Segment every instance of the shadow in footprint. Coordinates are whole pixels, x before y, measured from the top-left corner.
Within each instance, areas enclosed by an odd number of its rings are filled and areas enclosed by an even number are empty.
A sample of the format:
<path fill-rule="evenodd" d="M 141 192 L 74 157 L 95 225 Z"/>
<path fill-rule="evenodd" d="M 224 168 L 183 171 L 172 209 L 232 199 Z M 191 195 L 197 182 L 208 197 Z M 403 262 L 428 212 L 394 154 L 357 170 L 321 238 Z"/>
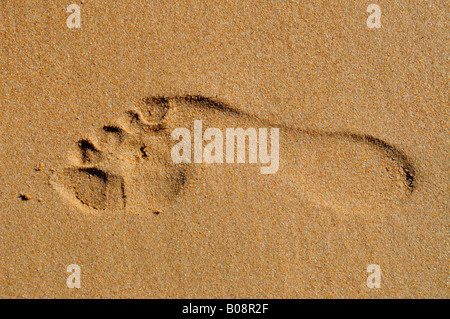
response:
<path fill-rule="evenodd" d="M 119 176 L 105 172 L 96 168 L 67 168 L 62 173 L 55 175 L 52 180 L 52 184 L 59 192 L 63 196 L 75 205 L 79 206 L 79 204 L 94 210 L 105 210 L 112 211 L 123 210 L 126 206 L 126 201 L 125 186 L 123 178 Z"/>

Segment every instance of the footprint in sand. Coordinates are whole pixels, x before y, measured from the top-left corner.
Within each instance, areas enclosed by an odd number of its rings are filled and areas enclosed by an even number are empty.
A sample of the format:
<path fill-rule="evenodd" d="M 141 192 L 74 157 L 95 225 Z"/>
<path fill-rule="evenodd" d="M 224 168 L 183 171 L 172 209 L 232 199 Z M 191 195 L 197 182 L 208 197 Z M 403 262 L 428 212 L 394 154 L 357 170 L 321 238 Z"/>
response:
<path fill-rule="evenodd" d="M 143 100 L 141 104 L 119 116 L 115 121 L 98 129 L 79 141 L 69 153 L 70 166 L 52 175 L 51 184 L 56 191 L 74 205 L 87 212 L 127 212 L 146 213 L 170 210 L 174 202 L 194 200 L 198 194 L 215 197 L 216 205 L 220 205 L 224 194 L 230 194 L 230 187 L 248 201 L 255 201 L 264 208 L 266 202 L 286 202 L 287 208 L 294 208 L 296 201 L 307 201 L 341 211 L 353 213 L 387 209 L 406 199 L 415 187 L 415 170 L 406 156 L 393 146 L 372 136 L 341 132 L 324 132 L 296 129 L 280 125 L 275 125 L 234 109 L 218 101 L 198 96 L 153 97 Z M 171 147 L 178 142 L 171 140 L 171 133 L 175 128 L 184 127 L 193 131 L 193 120 L 202 120 L 204 127 L 212 127 L 224 130 L 228 128 L 261 128 L 278 127 L 280 131 L 280 167 L 278 173 L 271 175 L 261 175 L 254 168 L 256 164 L 174 164 L 171 158 Z M 292 200 L 284 201 L 285 196 Z"/>

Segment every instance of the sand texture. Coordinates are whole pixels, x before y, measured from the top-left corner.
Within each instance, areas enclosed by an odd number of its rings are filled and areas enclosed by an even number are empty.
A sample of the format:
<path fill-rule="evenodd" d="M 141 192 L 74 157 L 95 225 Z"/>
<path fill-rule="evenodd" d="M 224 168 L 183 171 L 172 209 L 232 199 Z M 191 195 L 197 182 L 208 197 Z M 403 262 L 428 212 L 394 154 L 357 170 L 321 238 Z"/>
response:
<path fill-rule="evenodd" d="M 368 3 L 359 1 L 96 1 L 0 1 L 0 94 L 1 118 L 0 298 L 448 298 L 448 152 L 449 148 L 448 43 L 448 4 L 444 1 L 379 1 L 382 27 L 370 29 L 366 23 Z M 247 154 L 248 161 L 239 164 L 239 154 L 225 155 L 228 146 L 225 132 L 231 128 L 258 132 L 258 153 Z M 179 142 L 173 137 L 179 127 L 192 134 L 192 161 L 175 162 L 173 153 Z M 81 28 L 68 28 L 66 8 L 74 2 L 81 8 Z M 267 129 L 268 150 L 279 150 L 279 161 L 263 162 L 261 129 Z M 77 264 L 81 270 L 81 288 L 67 287 L 68 265 Z M 367 283 L 369 264 L 381 268 L 381 287 L 372 289 Z M 195 131 L 201 121 L 203 142 L 197 145 Z M 225 139 L 208 137 L 208 127 Z"/>

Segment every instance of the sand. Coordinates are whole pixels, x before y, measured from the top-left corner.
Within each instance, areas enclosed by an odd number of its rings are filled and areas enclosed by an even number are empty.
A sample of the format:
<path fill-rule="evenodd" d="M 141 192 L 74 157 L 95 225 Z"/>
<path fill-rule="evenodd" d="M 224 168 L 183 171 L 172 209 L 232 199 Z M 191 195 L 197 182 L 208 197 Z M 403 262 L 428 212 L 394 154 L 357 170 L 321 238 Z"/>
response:
<path fill-rule="evenodd" d="M 382 28 L 367 28 L 367 2 L 349 1 L 302 3 L 298 1 L 77 1 L 81 9 L 81 29 L 66 26 L 68 3 L 23 0 L 0 2 L 1 149 L 0 294 L 1 298 L 448 298 L 448 7 L 444 1 L 380 1 Z M 194 120 L 224 132 L 228 128 L 279 128 L 280 166 L 275 174 L 260 174 L 261 164 L 174 163 L 169 155 L 175 143 L 170 134 L 179 126 L 193 131 Z M 81 269 L 81 289 L 67 287 L 68 266 L 76 263 Z M 369 288 L 367 266 L 375 264 L 381 268 L 381 288 Z"/>

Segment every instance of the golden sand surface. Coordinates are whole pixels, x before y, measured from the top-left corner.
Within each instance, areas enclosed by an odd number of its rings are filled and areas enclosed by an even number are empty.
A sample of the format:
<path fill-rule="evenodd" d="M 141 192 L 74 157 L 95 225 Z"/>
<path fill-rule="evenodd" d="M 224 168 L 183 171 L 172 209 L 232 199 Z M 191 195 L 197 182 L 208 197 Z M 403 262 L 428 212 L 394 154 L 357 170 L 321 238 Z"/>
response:
<path fill-rule="evenodd" d="M 0 1 L 0 117 L 1 121 L 0 296 L 4 298 L 449 298 L 448 289 L 448 128 L 448 3 L 444 1 L 376 1 L 381 9 L 381 28 L 368 28 L 368 1 L 198 1 L 124 1 L 14 1 Z M 180 126 L 192 131 L 195 120 L 201 120 L 204 128 L 279 128 L 280 166 L 275 174 L 260 174 L 260 164 L 174 164 L 171 160 L 171 131 Z M 67 266 L 75 264 L 81 268 L 81 289 L 67 287 Z M 81 10 L 81 28 L 69 28 L 67 7 L 75 2 Z M 367 286 L 368 265 L 378 265 L 381 270 L 380 289 Z"/>

